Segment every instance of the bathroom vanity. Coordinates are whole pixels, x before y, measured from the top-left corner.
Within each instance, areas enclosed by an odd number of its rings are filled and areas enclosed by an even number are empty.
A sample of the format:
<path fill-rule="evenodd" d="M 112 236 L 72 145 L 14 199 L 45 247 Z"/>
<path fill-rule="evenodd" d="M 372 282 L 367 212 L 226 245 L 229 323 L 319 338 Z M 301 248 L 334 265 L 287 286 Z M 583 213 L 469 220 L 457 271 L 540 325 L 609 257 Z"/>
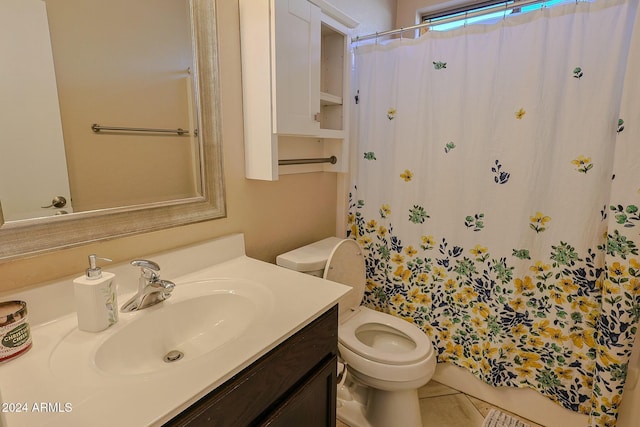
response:
<path fill-rule="evenodd" d="M 337 305 L 253 364 L 188 408 L 165 425 L 169 427 L 186 426 L 227 426 L 234 427 L 246 425 L 295 426 L 335 426 L 337 359 Z"/>
<path fill-rule="evenodd" d="M 170 299 L 154 306 L 130 313 L 120 313 L 120 321 L 103 332 L 93 333 L 78 330 L 70 278 L 26 291 L 0 295 L 0 301 L 22 300 L 27 301 L 33 346 L 26 354 L 0 365 L 1 427 L 54 426 L 202 426 L 282 425 L 331 426 L 335 424 L 335 393 L 337 345 L 337 300 L 351 288 L 245 257 L 243 234 L 238 234 L 167 253 L 147 256 L 160 265 L 162 277 L 177 284 Z M 126 263 L 107 269 L 115 274 L 119 284 L 118 297 L 120 304 L 133 294 L 137 285 L 138 271 Z M 175 350 L 183 353 L 183 357 L 169 363 L 162 360 Z"/>

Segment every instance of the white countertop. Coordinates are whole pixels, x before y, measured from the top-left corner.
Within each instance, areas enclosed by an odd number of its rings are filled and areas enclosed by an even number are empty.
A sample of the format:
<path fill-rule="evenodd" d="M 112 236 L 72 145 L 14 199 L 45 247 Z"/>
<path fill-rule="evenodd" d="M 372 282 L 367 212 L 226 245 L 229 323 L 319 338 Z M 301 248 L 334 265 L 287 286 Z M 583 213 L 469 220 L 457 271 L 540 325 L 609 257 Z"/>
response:
<path fill-rule="evenodd" d="M 145 315 L 144 311 L 159 309 L 155 306 L 135 313 L 120 313 L 120 322 L 105 331 L 94 334 L 77 331 L 76 312 L 68 312 L 68 298 L 73 298 L 70 281 L 63 281 L 25 292 L 1 295 L 0 301 L 15 299 L 27 300 L 33 347 L 24 355 L 0 365 L 0 427 L 56 426 L 133 426 L 160 425 L 252 363 L 312 321 L 336 303 L 350 288 L 246 257 L 244 253 L 243 235 L 238 234 L 178 251 L 147 257 L 158 262 L 162 268 L 164 263 L 172 266 L 161 272 L 162 278 L 176 282 L 175 296 L 179 300 L 180 286 L 196 280 L 217 278 L 246 280 L 262 284 L 273 296 L 269 311 L 240 337 L 214 351 L 193 359 L 179 361 L 167 369 L 138 375 L 111 374 L 102 371 L 90 360 L 84 361 L 85 365 L 63 375 L 52 367 L 52 355 L 60 342 L 72 336 L 88 353 L 139 316 Z M 125 264 L 107 270 L 116 272 L 120 285 L 118 300 L 120 306 L 132 295 L 137 271 Z M 58 299 L 63 292 L 65 309 L 48 307 Z M 164 271 L 172 272 L 180 276 L 170 276 Z M 38 311 L 50 311 L 46 316 Z"/>

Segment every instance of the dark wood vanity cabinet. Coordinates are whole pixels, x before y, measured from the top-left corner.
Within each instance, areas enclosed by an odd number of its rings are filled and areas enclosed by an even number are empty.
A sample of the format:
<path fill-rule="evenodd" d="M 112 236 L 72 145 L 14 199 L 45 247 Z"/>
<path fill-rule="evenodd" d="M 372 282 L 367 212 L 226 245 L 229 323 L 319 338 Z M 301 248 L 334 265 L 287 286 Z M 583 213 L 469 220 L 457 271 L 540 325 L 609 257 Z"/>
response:
<path fill-rule="evenodd" d="M 167 423 L 166 427 L 228 426 L 232 427 L 251 426 L 294 427 L 336 426 L 336 384 L 338 321 L 336 305 L 314 321 L 248 367 L 214 390 Z"/>

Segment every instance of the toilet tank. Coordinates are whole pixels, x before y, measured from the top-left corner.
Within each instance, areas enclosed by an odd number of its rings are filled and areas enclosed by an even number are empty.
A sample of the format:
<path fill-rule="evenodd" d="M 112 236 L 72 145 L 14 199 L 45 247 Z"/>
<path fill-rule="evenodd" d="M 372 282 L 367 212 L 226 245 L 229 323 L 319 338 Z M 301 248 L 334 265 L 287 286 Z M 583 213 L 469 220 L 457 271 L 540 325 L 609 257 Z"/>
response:
<path fill-rule="evenodd" d="M 277 256 L 276 260 L 276 264 L 283 267 L 300 272 L 313 275 L 318 277 L 322 277 L 328 259 L 334 247 L 344 239 L 336 237 L 330 237 L 293 250 Z"/>

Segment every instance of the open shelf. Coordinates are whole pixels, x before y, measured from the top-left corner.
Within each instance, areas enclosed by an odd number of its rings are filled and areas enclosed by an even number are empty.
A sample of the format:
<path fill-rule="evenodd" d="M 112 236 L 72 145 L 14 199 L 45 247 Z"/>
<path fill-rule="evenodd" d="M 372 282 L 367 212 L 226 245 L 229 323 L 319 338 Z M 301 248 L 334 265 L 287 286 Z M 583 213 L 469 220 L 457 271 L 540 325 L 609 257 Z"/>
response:
<path fill-rule="evenodd" d="M 343 100 L 342 96 L 339 96 L 324 92 L 321 92 L 320 95 L 321 106 L 332 106 L 341 105 L 343 104 Z"/>
<path fill-rule="evenodd" d="M 319 117 L 321 129 L 341 130 L 345 129 L 343 109 L 343 98 L 345 78 L 345 48 L 347 41 L 346 34 L 337 30 L 323 21 L 321 27 L 320 85 L 320 112 Z"/>

